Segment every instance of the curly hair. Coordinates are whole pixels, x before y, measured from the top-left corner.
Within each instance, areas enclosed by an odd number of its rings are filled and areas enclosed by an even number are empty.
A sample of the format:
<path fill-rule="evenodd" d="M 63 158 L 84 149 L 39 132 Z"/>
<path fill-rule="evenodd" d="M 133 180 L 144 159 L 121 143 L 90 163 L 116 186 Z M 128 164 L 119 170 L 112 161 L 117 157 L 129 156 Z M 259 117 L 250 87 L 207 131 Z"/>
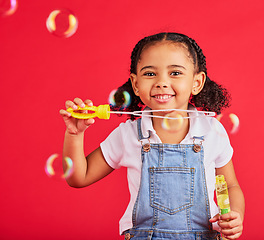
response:
<path fill-rule="evenodd" d="M 219 115 L 223 109 L 229 107 L 231 98 L 229 93 L 223 86 L 218 84 L 210 79 L 207 75 L 206 58 L 204 55 L 202 50 L 194 40 L 183 34 L 170 32 L 165 32 L 149 36 L 142 39 L 136 44 L 132 52 L 131 57 L 130 73 L 137 74 L 137 65 L 139 60 L 142 53 L 146 48 L 159 42 L 165 41 L 169 41 L 175 43 L 180 43 L 187 48 L 194 65 L 198 73 L 203 71 L 206 75 L 206 80 L 204 86 L 202 90 L 199 94 L 191 96 L 190 101 L 194 106 L 202 110 L 211 111 L 215 112 Z M 130 78 L 129 77 L 128 81 L 118 88 L 116 94 L 114 95 L 115 99 L 119 99 L 120 104 L 115 105 L 110 107 L 114 110 L 118 110 L 122 109 L 128 111 L 141 111 L 144 105 L 140 98 L 134 94 Z M 129 106 L 123 107 L 121 101 L 123 95 L 121 94 L 126 90 L 130 95 L 131 99 L 131 103 Z M 136 117 L 132 115 L 129 116 L 133 121 Z"/>

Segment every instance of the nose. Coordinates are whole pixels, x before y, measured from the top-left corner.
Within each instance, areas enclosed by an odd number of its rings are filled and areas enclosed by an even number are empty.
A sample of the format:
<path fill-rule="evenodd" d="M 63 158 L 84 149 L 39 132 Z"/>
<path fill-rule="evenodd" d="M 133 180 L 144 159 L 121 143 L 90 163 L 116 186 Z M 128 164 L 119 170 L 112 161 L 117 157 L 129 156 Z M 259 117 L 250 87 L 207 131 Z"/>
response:
<path fill-rule="evenodd" d="M 156 82 L 155 87 L 156 88 L 160 89 L 164 88 L 168 88 L 168 83 L 167 82 L 163 80 L 160 80 Z"/>

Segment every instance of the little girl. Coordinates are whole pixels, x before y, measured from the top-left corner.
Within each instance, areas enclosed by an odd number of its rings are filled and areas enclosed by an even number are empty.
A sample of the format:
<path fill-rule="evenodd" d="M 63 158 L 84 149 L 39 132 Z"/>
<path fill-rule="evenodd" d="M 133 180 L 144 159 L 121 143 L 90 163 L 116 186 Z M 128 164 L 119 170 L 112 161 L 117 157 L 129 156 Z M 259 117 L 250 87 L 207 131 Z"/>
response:
<path fill-rule="evenodd" d="M 140 40 L 132 51 L 130 73 L 130 79 L 118 90 L 130 92 L 132 104 L 123 110 L 132 111 L 146 109 L 157 110 L 176 109 L 187 110 L 183 114 L 184 120 L 180 129 L 175 132 L 168 131 L 162 127 L 162 119 L 154 116 L 163 116 L 170 111 L 152 112 L 153 116 L 143 113 L 143 117 L 136 119 L 132 114 L 130 120 L 120 124 L 97 149 L 85 157 L 83 143 L 84 133 L 87 128 L 94 123 L 94 119 L 80 120 L 73 118 L 70 113 L 62 109 L 60 113 L 65 121 L 66 127 L 63 155 L 72 158 L 75 167 L 73 174 L 66 180 L 71 187 L 85 187 L 103 178 L 114 170 L 123 166 L 127 168 L 127 175 L 130 194 L 130 201 L 126 210 L 120 221 L 120 234 L 125 235 L 125 239 L 183 239 L 187 240 L 202 239 L 221 239 L 220 232 L 226 239 L 236 239 L 242 234 L 244 211 L 244 198 L 235 174 L 231 158 L 233 153 L 227 134 L 222 125 L 215 118 L 205 117 L 199 118 L 196 108 L 220 113 L 222 109 L 229 106 L 229 96 L 227 91 L 208 77 L 205 57 L 201 49 L 194 40 L 182 34 L 174 33 L 159 33 Z M 214 201 L 215 174 L 224 174 L 228 185 L 231 208 L 230 212 L 219 216 L 217 207 Z M 92 106 L 92 101 L 77 98 L 72 101 L 66 101 L 66 109 L 70 107 L 74 109 L 87 105 Z"/>

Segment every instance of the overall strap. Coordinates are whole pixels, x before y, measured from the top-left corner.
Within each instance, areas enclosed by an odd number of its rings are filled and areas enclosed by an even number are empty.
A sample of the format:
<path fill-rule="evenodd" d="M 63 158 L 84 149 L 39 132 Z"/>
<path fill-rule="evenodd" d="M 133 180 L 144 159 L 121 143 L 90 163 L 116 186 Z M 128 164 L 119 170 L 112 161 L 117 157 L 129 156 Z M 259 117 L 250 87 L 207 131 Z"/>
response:
<path fill-rule="evenodd" d="M 139 141 L 143 139 L 147 139 L 150 137 L 150 133 L 149 131 L 149 136 L 148 137 L 144 137 L 142 133 L 141 126 L 142 119 L 140 117 L 138 120 L 137 118 L 137 123 L 138 135 L 138 139 Z"/>

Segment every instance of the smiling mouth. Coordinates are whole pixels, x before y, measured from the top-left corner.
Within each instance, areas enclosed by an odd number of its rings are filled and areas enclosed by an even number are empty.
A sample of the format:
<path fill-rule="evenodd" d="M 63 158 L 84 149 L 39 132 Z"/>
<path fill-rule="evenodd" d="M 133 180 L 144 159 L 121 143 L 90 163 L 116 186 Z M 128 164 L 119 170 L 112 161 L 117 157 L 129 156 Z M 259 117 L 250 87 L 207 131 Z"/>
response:
<path fill-rule="evenodd" d="M 176 95 L 166 94 L 160 94 L 152 96 L 154 98 L 160 100 L 168 100 Z"/>
<path fill-rule="evenodd" d="M 156 95 L 151 96 L 157 101 L 157 102 L 162 104 L 165 103 L 169 102 L 174 96 L 175 98 L 175 95 L 171 94 L 158 94 Z"/>

